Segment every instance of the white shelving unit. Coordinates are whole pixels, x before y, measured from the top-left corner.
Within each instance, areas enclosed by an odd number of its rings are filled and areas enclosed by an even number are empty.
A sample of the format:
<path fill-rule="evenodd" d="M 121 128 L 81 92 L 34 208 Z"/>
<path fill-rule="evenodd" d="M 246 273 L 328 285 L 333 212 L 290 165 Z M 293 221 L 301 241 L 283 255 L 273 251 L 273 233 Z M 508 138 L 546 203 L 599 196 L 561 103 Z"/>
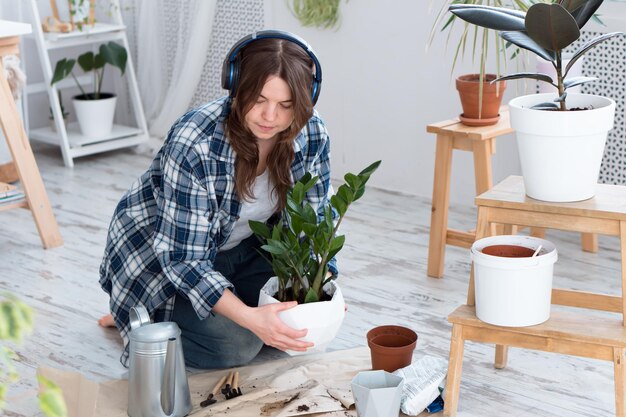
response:
<path fill-rule="evenodd" d="M 47 92 L 54 120 L 55 126 L 33 129 L 28 130 L 30 139 L 60 146 L 66 167 L 72 167 L 74 163 L 73 159 L 79 157 L 136 145 L 149 141 L 149 136 L 132 60 L 129 53 L 125 74 L 127 78 L 131 100 L 134 112 L 136 126 L 126 126 L 115 123 L 111 133 L 104 137 L 86 137 L 82 135 L 76 123 L 65 124 L 62 115 L 61 107 L 57 93 L 58 89 L 73 87 L 75 83 L 70 78 L 50 86 L 53 73 L 53 66 L 48 53 L 52 50 L 87 45 L 95 45 L 106 42 L 113 41 L 120 43 L 129 51 L 126 29 L 123 23 L 118 0 L 110 0 L 115 3 L 112 9 L 112 23 L 96 23 L 93 27 L 85 26 L 82 30 L 68 33 L 47 33 L 42 31 L 41 18 L 36 0 L 28 0 L 33 20 L 33 33 L 43 71 L 44 82 L 27 85 L 26 94 Z M 91 76 L 82 76 L 78 78 L 82 85 L 93 83 Z"/>

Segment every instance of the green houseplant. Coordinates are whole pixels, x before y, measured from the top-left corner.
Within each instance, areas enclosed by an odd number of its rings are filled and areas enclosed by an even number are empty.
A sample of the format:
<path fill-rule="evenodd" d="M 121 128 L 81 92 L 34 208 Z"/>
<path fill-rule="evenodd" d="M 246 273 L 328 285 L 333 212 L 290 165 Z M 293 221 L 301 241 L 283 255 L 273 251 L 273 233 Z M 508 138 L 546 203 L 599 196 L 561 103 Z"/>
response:
<path fill-rule="evenodd" d="M 560 202 L 585 200 L 594 196 L 608 130 L 613 128 L 615 102 L 609 98 L 583 94 L 568 94 L 567 88 L 594 81 L 595 77 L 568 77 L 568 73 L 575 62 L 591 49 L 610 38 L 624 34 L 620 32 L 607 33 L 594 38 L 578 48 L 567 65 L 563 64 L 562 50 L 580 38 L 580 31 L 602 4 L 604 0 L 559 0 L 554 2 L 533 4 L 526 13 L 504 8 L 488 7 L 480 5 L 450 5 L 450 12 L 469 23 L 499 31 L 499 35 L 508 42 L 520 48 L 534 53 L 552 63 L 555 69 L 556 77 L 541 73 L 525 72 L 503 76 L 500 80 L 527 78 L 550 83 L 558 88 L 558 93 L 535 94 L 516 98 L 509 102 L 512 127 L 516 130 L 518 148 L 527 196 L 541 200 Z"/>
<path fill-rule="evenodd" d="M 338 285 L 329 272 L 329 263 L 342 248 L 346 237 L 337 233 L 350 205 L 363 196 L 366 183 L 382 161 L 377 161 L 357 174 L 347 173 L 344 178 L 345 182 L 330 199 L 330 203 L 319 216 L 315 209 L 306 199 L 306 194 L 317 182 L 318 178 L 308 173 L 295 183 L 287 196 L 287 203 L 281 220 L 272 229 L 262 222 L 250 221 L 251 230 L 265 243 L 262 247 L 269 255 L 276 277 L 271 278 L 261 291 L 259 298 L 259 305 L 295 300 L 299 302 L 298 306 L 280 313 L 281 320 L 292 328 L 307 328 L 308 332 L 304 340 L 313 342 L 315 346 L 311 351 L 323 351 L 336 334 L 345 315 L 343 297 Z"/>
<path fill-rule="evenodd" d="M 502 81 L 492 84 L 491 81 L 495 80 L 503 71 L 509 60 L 515 60 L 520 50 L 516 48 L 508 48 L 508 44 L 501 39 L 494 30 L 471 25 L 467 22 L 463 22 L 462 30 L 458 30 L 457 25 L 459 21 L 455 15 L 448 12 L 450 5 L 481 5 L 499 7 L 509 4 L 515 10 L 526 11 L 531 4 L 529 0 L 516 0 L 512 1 L 498 0 L 444 0 L 435 17 L 429 36 L 428 45 L 431 46 L 436 36 L 440 34 L 446 34 L 446 48 L 452 45 L 454 52 L 450 71 L 452 75 L 459 60 L 465 58 L 466 54 L 471 55 L 472 63 L 479 62 L 476 73 L 459 75 L 456 79 L 456 87 L 459 93 L 464 113 L 459 117 L 463 123 L 470 125 L 485 125 L 497 123 L 500 106 L 506 86 L 506 82 Z M 495 71 L 487 72 L 487 59 L 492 54 L 495 58 Z"/>
<path fill-rule="evenodd" d="M 57 62 L 51 81 L 51 85 L 55 84 L 69 76 L 73 78 L 81 93 L 73 98 L 73 102 L 81 130 L 85 136 L 102 137 L 111 132 L 116 101 L 115 94 L 102 92 L 102 85 L 107 64 L 118 68 L 124 74 L 128 58 L 126 48 L 115 42 L 111 41 L 100 45 L 98 53 L 95 54 L 91 51 L 83 53 L 76 59 L 63 58 Z M 76 62 L 84 72 L 93 74 L 93 89 L 89 92 L 82 86 L 73 72 Z"/>
<path fill-rule="evenodd" d="M 291 5 L 290 9 L 293 14 L 304 27 L 314 27 L 326 29 L 331 28 L 335 28 L 339 25 L 340 13 L 340 0 L 291 0 Z"/>

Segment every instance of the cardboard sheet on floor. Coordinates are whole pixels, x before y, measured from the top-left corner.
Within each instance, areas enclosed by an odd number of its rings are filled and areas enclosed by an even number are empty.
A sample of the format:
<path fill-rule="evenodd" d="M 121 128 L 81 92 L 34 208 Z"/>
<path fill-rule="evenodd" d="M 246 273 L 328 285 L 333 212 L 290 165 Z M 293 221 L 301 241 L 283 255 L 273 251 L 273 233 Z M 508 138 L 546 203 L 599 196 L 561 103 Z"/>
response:
<path fill-rule="evenodd" d="M 289 357 L 261 364 L 237 368 L 240 374 L 240 385 L 243 395 L 227 400 L 219 393 L 217 403 L 202 409 L 200 405 L 217 382 L 229 370 L 221 370 L 192 374 L 188 376 L 193 408 L 189 416 L 199 417 L 217 416 L 240 417 L 261 416 L 265 417 L 314 416 L 321 412 L 326 416 L 356 416 L 350 386 L 351 380 L 358 372 L 371 369 L 370 353 L 367 347 L 318 354 Z M 76 372 L 68 372 L 42 367 L 37 371 L 61 386 L 69 408 L 69 417 L 127 417 L 128 380 L 116 380 L 99 383 L 88 380 Z"/>

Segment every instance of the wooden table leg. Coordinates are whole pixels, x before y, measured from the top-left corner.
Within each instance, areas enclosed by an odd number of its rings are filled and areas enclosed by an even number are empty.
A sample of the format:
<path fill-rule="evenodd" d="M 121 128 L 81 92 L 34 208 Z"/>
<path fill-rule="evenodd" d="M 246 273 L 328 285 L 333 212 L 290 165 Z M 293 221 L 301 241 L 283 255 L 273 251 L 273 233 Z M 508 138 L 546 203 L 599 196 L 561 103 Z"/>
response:
<path fill-rule="evenodd" d="M 16 166 L 28 205 L 31 211 L 44 248 L 50 248 L 59 246 L 63 244 L 56 220 L 53 213 L 28 139 L 25 132 L 7 81 L 4 73 L 4 69 L 0 59 L 0 122 L 11 154 Z"/>
<path fill-rule="evenodd" d="M 504 345 L 496 345 L 495 355 L 494 366 L 497 369 L 501 369 L 506 367 L 508 358 L 508 346 Z"/>
<path fill-rule="evenodd" d="M 584 251 L 593 253 L 597 253 L 598 249 L 598 238 L 597 234 L 587 233 L 581 233 L 581 246 Z"/>
<path fill-rule="evenodd" d="M 615 392 L 615 413 L 616 417 L 626 417 L 625 398 L 625 393 L 626 375 L 624 367 L 624 362 L 626 349 L 617 347 L 613 347 L 614 374 Z"/>
<path fill-rule="evenodd" d="M 447 380 L 445 390 L 444 417 L 454 417 L 457 412 L 460 389 L 460 383 L 461 379 L 464 350 L 464 341 L 462 331 L 462 325 L 457 324 L 453 324 L 452 329 Z"/>
<path fill-rule="evenodd" d="M 622 324 L 626 327 L 626 221 L 620 221 L 619 224 L 619 243 L 621 255 L 622 265 Z"/>
<path fill-rule="evenodd" d="M 444 266 L 446 239 L 448 222 L 448 213 L 453 142 L 453 138 L 450 136 L 439 134 L 437 136 L 432 204 L 431 213 L 431 220 L 429 242 L 429 249 L 427 273 L 430 277 L 442 278 L 444 271 Z"/>
<path fill-rule="evenodd" d="M 483 141 L 473 141 L 473 156 L 475 180 L 475 187 L 477 196 L 491 189 L 493 185 L 491 156 L 495 151 L 495 138 L 491 138 Z M 495 223 L 490 225 L 491 230 L 490 235 L 500 234 L 504 233 L 501 226 L 497 228 Z"/>

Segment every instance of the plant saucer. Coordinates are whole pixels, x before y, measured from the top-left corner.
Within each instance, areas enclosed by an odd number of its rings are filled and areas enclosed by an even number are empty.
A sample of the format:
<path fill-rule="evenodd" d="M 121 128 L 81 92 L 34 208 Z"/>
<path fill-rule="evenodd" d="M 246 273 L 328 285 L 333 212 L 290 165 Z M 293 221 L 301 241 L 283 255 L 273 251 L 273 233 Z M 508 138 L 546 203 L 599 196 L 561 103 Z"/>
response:
<path fill-rule="evenodd" d="M 484 126 L 493 125 L 499 122 L 500 117 L 499 113 L 496 117 L 490 118 L 480 118 L 480 119 L 464 117 L 463 114 L 459 114 L 459 118 L 462 124 L 469 126 Z"/>

